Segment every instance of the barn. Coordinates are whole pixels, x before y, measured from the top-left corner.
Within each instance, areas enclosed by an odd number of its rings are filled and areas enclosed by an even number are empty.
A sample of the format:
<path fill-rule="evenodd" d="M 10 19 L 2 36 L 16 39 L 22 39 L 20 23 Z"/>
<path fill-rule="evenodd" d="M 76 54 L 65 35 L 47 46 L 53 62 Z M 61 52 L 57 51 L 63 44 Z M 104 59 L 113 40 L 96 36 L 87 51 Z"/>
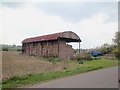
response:
<path fill-rule="evenodd" d="M 71 59 L 73 57 L 74 53 L 74 51 L 71 45 L 69 45 L 66 43 L 73 42 L 78 42 L 79 44 L 79 51 L 80 49 L 80 44 L 81 40 L 77 34 L 71 31 L 64 31 L 66 32 L 62 32 L 46 35 L 40 36 L 24 39 L 22 42 L 22 53 L 29 55 L 38 56 L 53 57 L 58 57 L 64 59 Z"/>

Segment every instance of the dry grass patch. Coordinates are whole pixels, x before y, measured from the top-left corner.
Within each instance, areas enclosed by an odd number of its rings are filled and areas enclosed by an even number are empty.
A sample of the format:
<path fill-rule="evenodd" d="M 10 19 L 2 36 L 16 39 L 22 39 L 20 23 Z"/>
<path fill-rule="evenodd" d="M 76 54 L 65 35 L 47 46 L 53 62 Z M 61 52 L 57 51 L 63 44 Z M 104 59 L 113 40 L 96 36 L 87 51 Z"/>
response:
<path fill-rule="evenodd" d="M 7 79 L 14 76 L 30 74 L 31 73 L 36 73 L 45 72 L 56 71 L 61 70 L 66 68 L 70 68 L 76 65 L 77 64 L 73 63 L 57 62 L 55 63 L 49 62 L 46 60 L 43 59 L 45 58 L 41 58 L 30 56 L 24 55 L 18 52 L 14 51 L 3 51 L 2 54 L 2 70 L 3 80 Z"/>

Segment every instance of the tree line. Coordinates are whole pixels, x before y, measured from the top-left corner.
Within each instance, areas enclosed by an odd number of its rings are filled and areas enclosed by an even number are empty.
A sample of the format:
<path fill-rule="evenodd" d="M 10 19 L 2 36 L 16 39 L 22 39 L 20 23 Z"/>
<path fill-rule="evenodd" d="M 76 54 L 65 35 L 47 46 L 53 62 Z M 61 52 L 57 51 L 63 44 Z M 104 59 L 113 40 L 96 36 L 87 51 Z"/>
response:
<path fill-rule="evenodd" d="M 79 50 L 81 51 L 80 55 L 77 55 L 77 58 L 80 59 L 80 58 L 86 60 L 91 60 L 92 59 L 91 56 L 90 52 L 93 51 L 97 51 L 101 53 L 100 55 L 103 56 L 107 55 L 105 56 L 110 57 L 116 56 L 114 57 L 119 59 L 118 60 L 120 59 L 120 31 L 119 31 L 115 33 L 115 35 L 112 40 L 113 42 L 113 44 L 110 44 L 106 43 L 102 45 L 99 47 L 94 48 L 90 49 L 83 49 Z M 79 51 L 77 49 L 76 48 L 74 51 L 75 53 Z"/>
<path fill-rule="evenodd" d="M 1 46 L 0 50 L 5 51 L 10 51 L 14 50 L 17 51 L 21 51 L 22 50 L 22 46 L 13 44 L 13 45 L 0 44 L 0 48 Z"/>
<path fill-rule="evenodd" d="M 97 50 L 97 51 L 101 52 L 101 55 L 109 54 L 113 54 L 117 57 L 116 58 L 120 59 L 120 31 L 118 31 L 117 33 L 116 31 L 114 38 L 112 39 L 113 43 L 114 44 L 110 44 L 106 43 L 99 47 L 94 48 L 93 50 Z M 18 45 L 14 45 L 16 44 L 12 45 L 0 44 L 0 48 L 1 46 L 0 50 L 5 51 L 9 51 L 13 50 L 20 51 L 22 50 L 22 46 Z M 90 60 L 90 56 L 89 53 L 90 49 L 81 49 L 81 51 L 85 52 L 80 54 L 82 55 L 79 56 L 84 57 L 86 58 L 87 56 Z M 78 50 L 76 49 L 74 50 L 75 54 Z"/>

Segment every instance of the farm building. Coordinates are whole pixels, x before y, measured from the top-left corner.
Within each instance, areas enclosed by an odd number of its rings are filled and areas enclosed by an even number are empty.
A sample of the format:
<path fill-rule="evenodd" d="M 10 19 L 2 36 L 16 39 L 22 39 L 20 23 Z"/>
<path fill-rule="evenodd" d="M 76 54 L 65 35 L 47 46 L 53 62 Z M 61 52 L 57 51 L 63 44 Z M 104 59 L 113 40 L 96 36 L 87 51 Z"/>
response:
<path fill-rule="evenodd" d="M 36 37 L 28 38 L 22 41 L 22 53 L 24 53 L 28 55 L 39 56 L 53 57 L 57 57 L 65 59 L 70 59 L 72 58 L 74 54 L 74 50 L 73 50 L 71 45 L 66 44 L 66 43 L 73 42 L 78 42 L 79 44 L 79 50 L 80 48 L 80 44 L 81 40 L 78 35 L 71 31 L 64 31 L 66 32 L 61 32 L 53 34 L 52 34 L 41 36 Z"/>

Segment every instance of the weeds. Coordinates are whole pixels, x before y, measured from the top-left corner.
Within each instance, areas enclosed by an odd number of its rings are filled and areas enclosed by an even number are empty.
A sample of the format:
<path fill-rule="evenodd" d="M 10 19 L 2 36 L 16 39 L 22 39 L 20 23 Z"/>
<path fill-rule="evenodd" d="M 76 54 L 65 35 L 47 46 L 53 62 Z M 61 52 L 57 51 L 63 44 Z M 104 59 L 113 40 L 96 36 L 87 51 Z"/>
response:
<path fill-rule="evenodd" d="M 44 57 L 50 62 L 58 62 L 63 61 L 63 59 L 55 57 Z"/>

